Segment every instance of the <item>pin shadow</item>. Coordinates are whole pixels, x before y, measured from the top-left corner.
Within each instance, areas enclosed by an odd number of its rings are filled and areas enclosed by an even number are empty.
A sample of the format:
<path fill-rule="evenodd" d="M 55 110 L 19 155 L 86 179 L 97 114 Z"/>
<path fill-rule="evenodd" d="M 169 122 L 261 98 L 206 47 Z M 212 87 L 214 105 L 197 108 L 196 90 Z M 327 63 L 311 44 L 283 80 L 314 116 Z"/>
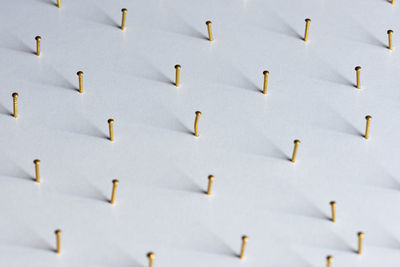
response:
<path fill-rule="evenodd" d="M 0 115 L 11 116 L 13 116 L 13 113 L 11 112 L 4 106 L 0 103 Z"/>
<path fill-rule="evenodd" d="M 31 54 L 35 54 L 36 56 L 36 52 L 37 51 L 33 50 L 34 45 L 32 44 L 32 47 L 29 46 L 20 39 L 15 35 L 13 33 L 7 32 L 3 38 L 2 39 L 3 43 L 1 45 L 6 49 L 12 50 L 18 52 L 26 53 Z M 34 38 L 31 39 L 33 40 L 32 42 L 34 43 Z"/>
<path fill-rule="evenodd" d="M 112 28 L 116 28 L 120 29 L 121 25 L 120 25 L 109 15 L 102 9 L 95 5 L 91 5 L 93 6 L 91 8 L 95 11 L 92 13 L 96 15 L 92 17 L 91 20 L 96 23 L 99 24 L 112 27 Z"/>

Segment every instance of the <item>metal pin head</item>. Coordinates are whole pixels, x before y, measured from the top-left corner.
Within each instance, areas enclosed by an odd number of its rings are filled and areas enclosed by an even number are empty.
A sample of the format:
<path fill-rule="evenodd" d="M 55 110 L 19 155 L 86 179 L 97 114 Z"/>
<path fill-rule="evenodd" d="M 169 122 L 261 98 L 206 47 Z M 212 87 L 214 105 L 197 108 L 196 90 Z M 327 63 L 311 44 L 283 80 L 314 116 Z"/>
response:
<path fill-rule="evenodd" d="M 305 22 L 310 23 L 311 21 L 311 19 L 307 18 L 306 17 Z"/>
<path fill-rule="evenodd" d="M 126 13 L 128 11 L 126 10 L 128 9 L 124 8 L 120 10 L 122 11 L 120 12 Z"/>
<path fill-rule="evenodd" d="M 355 69 L 355 71 L 361 71 L 362 67 L 361 69 L 361 66 L 356 66 Z"/>
<path fill-rule="evenodd" d="M 152 260 L 155 258 L 155 254 L 153 252 L 149 252 L 147 255 L 148 258 Z"/>
<path fill-rule="evenodd" d="M 370 121 L 372 118 L 372 116 L 368 115 L 364 118 L 368 121 Z"/>
<path fill-rule="evenodd" d="M 58 235 L 60 235 L 62 231 L 60 229 L 56 229 L 58 230 L 55 230 L 55 234 Z"/>
<path fill-rule="evenodd" d="M 77 74 L 78 76 L 82 76 L 83 74 L 83 72 L 82 71 L 78 71 Z"/>
<path fill-rule="evenodd" d="M 269 71 L 263 71 L 263 75 L 269 75 Z"/>
<path fill-rule="evenodd" d="M 295 139 L 297 140 L 294 140 L 295 145 L 296 144 L 300 144 L 301 142 L 302 141 Z"/>
<path fill-rule="evenodd" d="M 388 30 L 387 33 L 388 34 L 390 35 L 393 34 L 393 30 Z"/>
<path fill-rule="evenodd" d="M 12 95 L 13 98 L 17 98 L 18 97 L 18 93 L 14 92 Z"/>
<path fill-rule="evenodd" d="M 242 240 L 244 243 L 248 242 L 249 237 L 248 239 L 248 237 L 244 235 L 243 237 L 242 235 Z"/>
<path fill-rule="evenodd" d="M 119 180 L 115 179 L 113 181 L 112 179 L 112 183 L 115 185 L 118 185 L 119 184 Z"/>
<path fill-rule="evenodd" d="M 196 111 L 195 114 L 198 116 L 202 114 L 200 111 Z"/>
<path fill-rule="evenodd" d="M 362 232 L 358 232 L 358 234 L 357 234 L 359 238 L 363 238 L 364 237 L 364 233 Z"/>
<path fill-rule="evenodd" d="M 114 120 L 113 119 L 109 119 L 108 122 L 109 124 L 113 124 L 114 122 Z"/>
<path fill-rule="evenodd" d="M 327 256 L 327 260 L 328 262 L 332 262 L 333 260 L 333 256 L 329 256 L 331 255 Z"/>
<path fill-rule="evenodd" d="M 336 207 L 336 202 L 335 201 L 331 201 L 330 204 L 330 205 L 334 207 L 335 205 Z"/>
<path fill-rule="evenodd" d="M 174 65 L 175 69 L 181 69 L 181 65 L 175 65 L 175 67 Z"/>
<path fill-rule="evenodd" d="M 38 159 L 36 159 L 32 162 L 36 165 L 39 165 L 40 164 L 40 160 Z"/>
<path fill-rule="evenodd" d="M 210 21 L 206 21 L 206 25 L 211 25 L 213 23 Z"/>
<path fill-rule="evenodd" d="M 37 36 L 36 35 L 35 40 L 40 41 L 41 40 L 41 36 Z"/>
<path fill-rule="evenodd" d="M 214 180 L 214 176 L 213 175 L 209 175 L 208 179 L 211 181 L 213 181 Z"/>

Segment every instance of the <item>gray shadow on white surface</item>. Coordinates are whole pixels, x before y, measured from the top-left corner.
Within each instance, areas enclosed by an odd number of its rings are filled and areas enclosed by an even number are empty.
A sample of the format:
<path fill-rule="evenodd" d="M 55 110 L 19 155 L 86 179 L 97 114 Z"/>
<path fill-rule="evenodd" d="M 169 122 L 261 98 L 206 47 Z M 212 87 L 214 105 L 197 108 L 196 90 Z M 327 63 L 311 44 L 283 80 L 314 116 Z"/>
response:
<path fill-rule="evenodd" d="M 370 246 L 387 249 L 392 249 L 397 251 L 400 250 L 400 240 L 394 236 L 394 234 L 387 231 L 382 225 L 378 225 L 380 226 L 374 229 L 378 229 L 379 233 L 372 233 L 368 235 L 368 246 Z"/>
<path fill-rule="evenodd" d="M 91 5 L 92 12 L 93 11 L 91 14 L 95 14 L 90 16 L 89 20 L 95 23 L 107 26 L 109 26 L 116 29 L 120 29 L 121 25 L 120 25 L 105 11 L 97 6 L 93 3 Z M 122 13 L 118 13 L 121 17 L 122 19 Z"/>
<path fill-rule="evenodd" d="M 218 74 L 217 77 L 214 78 L 216 83 L 219 83 L 226 86 L 233 88 L 248 90 L 248 91 L 261 93 L 262 92 L 260 87 L 255 84 L 252 80 L 239 69 L 230 65 L 226 65 L 224 69 L 224 73 L 221 75 Z M 264 82 L 263 81 L 263 76 L 261 71 L 260 73 L 260 83 Z"/>
<path fill-rule="evenodd" d="M 304 37 L 293 27 L 292 28 L 291 24 L 286 21 L 283 16 L 278 15 L 277 13 L 272 13 L 274 14 L 270 14 L 273 18 L 274 16 L 274 20 L 277 21 L 279 26 L 277 27 L 270 27 L 265 29 L 269 31 L 270 31 L 287 36 L 299 40 L 303 40 Z"/>
<path fill-rule="evenodd" d="M 36 54 L 36 52 L 34 49 L 36 46 L 34 36 L 32 36 L 32 46 L 29 46 L 14 34 L 10 32 L 5 32 L 2 37 L 0 43 L 0 47 L 18 52 L 20 52 L 30 54 Z"/>
<path fill-rule="evenodd" d="M 357 238 L 355 234 L 354 239 L 354 246 L 349 245 L 344 239 L 332 231 L 326 230 L 325 234 L 326 235 L 322 237 L 317 239 L 313 239 L 312 244 L 306 245 L 311 242 L 308 240 L 304 240 L 305 246 L 315 247 L 316 248 L 321 249 L 325 249 L 333 251 L 338 251 L 342 252 L 355 253 L 356 251 L 356 246 Z"/>
<path fill-rule="evenodd" d="M 354 82 L 349 79 L 339 71 L 328 63 L 320 58 L 319 57 L 319 62 L 320 60 L 321 64 L 319 64 L 319 68 L 317 69 L 317 73 L 318 73 L 314 78 L 325 82 L 329 82 L 334 84 L 343 85 L 348 87 L 353 90 L 355 86 L 356 87 L 355 81 L 356 77 L 355 72 L 354 70 L 348 70 L 352 73 L 354 73 Z"/>
<path fill-rule="evenodd" d="M 0 103 L 0 115 L 11 116 L 13 116 L 12 112 L 8 110 L 5 106 Z M 10 102 L 10 104 L 12 100 L 11 98 Z"/>
<path fill-rule="evenodd" d="M 69 90 L 79 91 L 78 87 L 74 85 L 71 81 L 65 78 L 64 75 L 63 75 L 54 68 L 51 68 L 48 74 L 48 76 L 52 78 L 52 79 L 48 81 L 48 85 L 49 84 L 53 86 Z M 76 83 L 78 83 L 78 78 L 76 75 Z"/>
<path fill-rule="evenodd" d="M 166 182 L 161 182 L 162 184 L 158 186 L 165 189 L 176 191 L 178 192 L 193 193 L 205 193 L 205 188 L 200 187 L 197 183 L 194 182 L 190 176 L 179 170 L 174 171 L 174 175 L 170 175 L 168 180 L 164 181 Z M 203 186 L 206 186 L 207 181 L 208 180 L 204 179 L 205 185 Z"/>
<path fill-rule="evenodd" d="M 49 252 L 55 252 L 55 247 L 52 246 L 48 241 L 31 229 L 30 228 L 27 224 L 25 224 L 20 226 L 19 228 L 19 232 L 20 231 L 17 236 L 20 239 L 16 240 L 15 239 L 11 240 L 6 240 L 8 246 L 13 246 L 18 247 L 24 249 L 28 249 L 39 250 Z"/>
<path fill-rule="evenodd" d="M 36 1 L 47 5 L 51 5 L 57 7 L 58 7 L 57 2 L 57 0 L 36 0 Z"/>
<path fill-rule="evenodd" d="M 167 85 L 172 85 L 175 89 L 175 82 L 161 71 L 153 64 L 148 61 L 148 60 L 144 58 L 140 58 L 140 54 L 136 60 L 139 64 L 133 65 L 127 68 L 118 69 L 116 73 L 121 74 L 121 73 L 138 78 L 160 83 Z M 171 77 L 175 78 L 175 70 L 172 64 L 170 69 L 167 70 L 171 73 Z"/>
<path fill-rule="evenodd" d="M 29 173 L 14 163 L 9 161 L 3 161 L 3 163 L 1 167 L 0 168 L 0 176 L 15 178 L 21 179 L 27 181 L 33 181 L 35 180 L 34 176 Z M 34 166 L 32 163 L 32 170 L 34 170 Z"/>
<path fill-rule="evenodd" d="M 366 175 L 367 179 L 371 179 L 372 178 L 373 180 L 366 180 L 365 183 L 369 185 L 374 187 L 378 187 L 383 189 L 396 191 L 400 193 L 400 181 L 393 174 L 388 172 L 385 168 L 381 167 L 379 173 L 380 174 L 367 176 Z"/>
<path fill-rule="evenodd" d="M 349 36 L 344 36 L 350 40 L 374 46 L 383 48 L 387 48 L 388 46 L 379 39 L 365 27 L 362 24 L 355 20 L 353 20 L 353 26 L 359 30 L 355 32 L 354 32 Z M 382 31 L 381 35 L 383 36 L 387 36 L 386 31 Z M 350 18 L 353 16 L 347 16 Z"/>
<path fill-rule="evenodd" d="M 68 188 L 63 188 L 62 193 L 71 196 L 83 199 L 90 200 L 98 201 L 106 203 L 110 203 L 110 198 L 105 195 L 105 193 L 92 183 L 87 180 L 89 179 L 84 178 L 80 178 L 81 181 L 85 183 L 83 186 L 76 187 L 76 186 Z M 109 189 L 110 191 L 110 197 L 111 195 L 111 185 Z"/>
<path fill-rule="evenodd" d="M 202 29 L 206 30 L 207 28 L 206 24 L 200 25 L 197 27 L 192 26 L 189 22 L 179 15 L 179 11 L 178 13 L 177 11 L 173 17 L 173 21 L 168 21 L 169 25 L 161 25 L 163 26 L 163 30 L 172 33 L 191 38 L 204 40 L 208 41 L 208 35 L 198 30 L 201 26 L 202 26 L 201 30 Z"/>
<path fill-rule="evenodd" d="M 89 120 L 81 117 L 80 120 L 80 124 L 75 127 L 73 126 L 72 125 L 70 129 L 62 129 L 65 131 L 73 134 L 84 135 L 82 136 L 92 137 L 109 140 L 109 136 L 106 133 L 101 130 L 96 126 Z M 108 132 L 108 127 L 107 130 Z"/>

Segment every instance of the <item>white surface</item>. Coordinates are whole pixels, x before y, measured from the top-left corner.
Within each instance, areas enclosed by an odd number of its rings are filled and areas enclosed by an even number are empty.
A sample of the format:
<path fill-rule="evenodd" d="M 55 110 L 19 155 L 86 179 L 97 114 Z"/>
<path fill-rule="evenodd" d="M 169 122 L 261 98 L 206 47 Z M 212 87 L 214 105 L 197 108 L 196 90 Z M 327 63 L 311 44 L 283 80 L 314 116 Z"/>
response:
<path fill-rule="evenodd" d="M 63 0 L 60 10 L 49 0 L 0 1 L 0 58 L 1 163 L 0 170 L 1 219 L 0 224 L 0 266 L 147 266 L 146 252 L 156 252 L 155 266 L 218 266 L 325 266 L 327 254 L 335 257 L 333 266 L 397 266 L 400 259 L 399 201 L 400 197 L 399 156 L 399 63 L 400 2 L 393 6 L 384 0 L 306 0 L 267 1 L 263 0 L 141 1 L 103 0 L 81 1 Z M 10 116 L 13 91 L 19 93 L 19 119 Z M 364 254 L 360 256 L 355 253 L 358 231 L 365 231 Z M 120 180 L 115 206 L 107 203 L 115 177 Z M 367 113 L 373 116 L 370 141 L 362 138 Z M 288 161 L 293 149 L 293 140 L 299 138 L 302 142 L 295 165 Z M 237 259 L 243 233 L 249 236 L 245 260 Z M 40 158 L 41 185 L 32 181 L 35 158 Z M 62 254 L 56 255 L 54 231 L 62 228 Z M 260 93 L 263 81 L 262 70 L 270 70 L 268 96 Z M 200 138 L 191 135 L 196 110 L 202 111 L 199 126 Z M 357 91 L 354 87 L 356 65 L 362 66 L 362 89 Z M 115 143 L 107 141 L 109 117 L 115 119 Z M 303 36 L 306 16 L 312 19 L 308 44 L 298 38 Z M 331 199 L 337 202 L 338 223 L 329 222 Z M 394 52 L 385 48 L 388 28 L 394 30 Z M 209 174 L 215 175 L 212 197 L 204 195 Z M 181 88 L 174 88 L 175 64 L 181 64 Z M 125 33 L 118 29 L 121 18 L 121 8 L 128 8 Z M 42 56 L 34 56 L 36 34 L 42 36 Z M 211 20 L 215 42 L 207 42 L 206 20 Z M 84 95 L 77 92 L 79 69 L 84 72 Z"/>

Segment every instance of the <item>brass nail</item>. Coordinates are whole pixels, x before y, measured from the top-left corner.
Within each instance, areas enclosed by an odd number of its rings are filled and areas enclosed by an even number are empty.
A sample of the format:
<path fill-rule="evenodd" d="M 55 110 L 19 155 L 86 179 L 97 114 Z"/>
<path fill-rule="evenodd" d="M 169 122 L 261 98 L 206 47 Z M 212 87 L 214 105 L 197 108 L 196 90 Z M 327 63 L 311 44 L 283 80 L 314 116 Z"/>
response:
<path fill-rule="evenodd" d="M 307 18 L 306 20 L 305 18 L 306 25 L 305 30 L 304 41 L 307 42 L 308 40 L 309 27 L 310 25 L 311 19 Z"/>
<path fill-rule="evenodd" d="M 266 95 L 267 93 L 267 87 L 268 79 L 269 71 L 265 71 L 263 72 L 264 78 L 264 80 L 263 93 L 264 94 Z"/>
<path fill-rule="evenodd" d="M 365 136 L 364 135 L 365 139 L 366 139 L 370 138 L 369 137 L 370 123 L 372 119 L 373 118 L 369 115 L 368 115 L 364 118 L 366 119 L 366 123 Z"/>
<path fill-rule="evenodd" d="M 212 185 L 214 178 L 213 174 L 212 176 L 211 174 L 208 178 L 209 182 L 208 180 L 208 186 L 207 195 L 211 195 L 211 191 Z"/>
<path fill-rule="evenodd" d="M 153 263 L 155 256 L 156 255 L 152 252 L 151 252 L 147 254 L 147 256 L 149 259 L 149 267 L 153 267 Z"/>
<path fill-rule="evenodd" d="M 356 88 L 359 89 L 361 88 L 360 77 L 360 73 L 362 68 L 360 66 L 356 66 L 358 67 L 355 67 L 356 75 L 357 85 L 356 83 Z"/>
<path fill-rule="evenodd" d="M 242 236 L 242 240 L 241 251 L 239 257 L 241 259 L 243 259 L 245 250 L 246 244 L 248 241 L 248 237 L 246 236 Z"/>
<path fill-rule="evenodd" d="M 58 255 L 61 251 L 61 229 L 60 231 L 59 229 L 55 231 L 56 237 L 56 253 L 58 253 Z"/>
<path fill-rule="evenodd" d="M 109 119 L 108 121 L 109 127 L 109 139 L 110 141 L 114 141 L 113 126 L 114 121 L 113 119 Z"/>
<path fill-rule="evenodd" d="M 115 179 L 111 182 L 113 183 L 112 194 L 111 198 L 110 203 L 113 204 L 115 203 L 115 199 L 117 186 L 119 183 L 120 182 L 116 179 Z"/>
<path fill-rule="evenodd" d="M 331 207 L 332 217 L 332 222 L 336 222 L 336 203 L 335 201 L 331 201 L 330 203 Z"/>
<path fill-rule="evenodd" d="M 197 137 L 199 136 L 198 125 L 199 120 L 200 116 L 202 113 L 200 111 L 196 111 L 195 113 L 196 115 L 195 119 L 194 128 L 195 136 Z"/>
<path fill-rule="evenodd" d="M 40 177 L 39 168 L 40 160 L 38 159 L 36 159 L 32 162 L 35 164 L 35 168 L 36 182 L 39 183 L 40 183 Z"/>
<path fill-rule="evenodd" d="M 41 52 L 40 47 L 41 38 L 40 36 L 36 36 L 35 38 L 36 42 L 36 55 L 39 56 L 40 56 Z"/>
<path fill-rule="evenodd" d="M 211 27 L 212 22 L 211 21 L 207 21 L 206 23 L 208 31 L 209 39 L 209 41 L 213 41 L 214 40 L 213 37 Z"/>
<path fill-rule="evenodd" d="M 18 117 L 17 104 L 18 92 L 17 94 L 16 92 L 12 94 L 13 100 L 13 117 L 16 118 Z"/>
<path fill-rule="evenodd" d="M 179 87 L 180 83 L 179 84 L 180 72 L 181 66 L 179 65 L 175 65 L 176 72 L 176 76 L 175 83 L 176 87 Z"/>
<path fill-rule="evenodd" d="M 364 237 L 364 233 L 360 232 L 358 234 L 358 248 L 357 252 L 358 254 L 362 254 L 362 242 Z"/>
<path fill-rule="evenodd" d="M 125 29 L 125 25 L 126 17 L 127 10 L 128 9 L 124 8 L 120 11 L 122 11 L 122 17 L 121 30 L 124 30 Z"/>
<path fill-rule="evenodd" d="M 388 42 L 389 44 L 388 49 L 391 50 L 393 49 L 392 44 L 392 40 L 393 30 L 389 30 L 387 31 L 388 37 Z"/>
<path fill-rule="evenodd" d="M 300 140 L 294 140 L 294 144 L 295 144 L 292 157 L 291 162 L 292 162 L 294 163 L 296 159 L 297 152 L 299 144 L 301 143 Z"/>
<path fill-rule="evenodd" d="M 331 264 L 333 260 L 333 257 L 331 256 L 327 256 L 327 267 L 331 267 Z"/>
<path fill-rule="evenodd" d="M 82 71 L 78 71 L 77 73 L 79 81 L 79 93 L 83 93 L 83 73 Z"/>
<path fill-rule="evenodd" d="M 57 0 L 57 4 L 58 8 L 61 8 L 61 0 Z"/>

